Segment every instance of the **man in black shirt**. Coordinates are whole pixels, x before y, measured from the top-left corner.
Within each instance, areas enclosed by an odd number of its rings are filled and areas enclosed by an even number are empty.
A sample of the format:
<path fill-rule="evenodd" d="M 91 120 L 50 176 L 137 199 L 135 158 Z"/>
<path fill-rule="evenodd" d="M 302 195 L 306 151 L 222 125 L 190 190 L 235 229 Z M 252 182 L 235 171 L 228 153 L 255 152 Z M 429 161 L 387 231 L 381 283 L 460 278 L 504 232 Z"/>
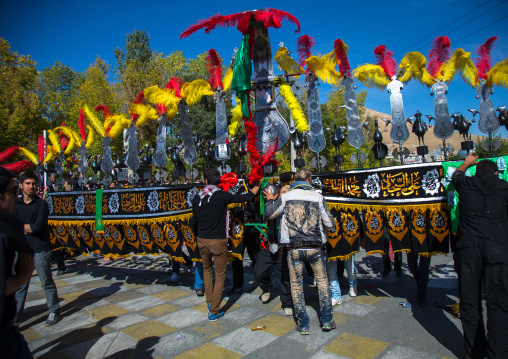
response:
<path fill-rule="evenodd" d="M 49 210 L 47 202 L 36 196 L 37 178 L 33 173 L 23 173 L 20 177 L 19 181 L 23 195 L 16 202 L 14 209 L 14 215 L 24 223 L 24 233 L 29 244 L 35 253 L 35 265 L 42 287 L 45 292 L 49 311 L 49 315 L 46 321 L 46 326 L 50 326 L 56 324 L 59 319 L 59 311 L 60 307 L 58 298 L 57 289 L 52 277 L 51 267 L 52 253 L 50 246 L 50 239 L 48 223 Z M 14 322 L 16 326 L 20 324 L 26 298 L 30 281 L 29 280 L 16 292 L 17 308 L 17 312 Z"/>
<path fill-rule="evenodd" d="M 31 277 L 34 267 L 33 251 L 29 246 L 23 234 L 23 223 L 12 214 L 16 200 L 17 186 L 14 180 L 14 174 L 0 166 L 0 345 L 2 358 L 33 358 L 24 338 L 12 323 L 16 313 L 16 307 L 15 292 Z"/>
<path fill-rule="evenodd" d="M 468 358 L 501 358 L 508 358 L 508 218 L 507 214 L 508 198 L 508 183 L 498 178 L 498 168 L 494 162 L 487 160 L 476 162 L 478 157 L 470 154 L 454 173 L 452 181 L 459 196 L 459 210 L 460 214 L 458 232 L 458 238 L 454 255 L 455 267 L 458 275 L 460 304 L 460 316 L 463 328 L 466 354 Z M 488 339 L 486 338 L 482 312 L 481 293 L 482 276 L 484 283 L 488 319 L 487 324 Z M 469 177 L 465 175 L 466 170 L 476 164 L 476 175 Z"/>
<path fill-rule="evenodd" d="M 218 170 L 214 169 L 210 169 L 205 174 L 205 180 L 206 186 L 192 199 L 193 215 L 193 226 L 194 232 L 197 236 L 198 245 L 203 264 L 203 275 L 206 298 L 208 304 L 209 310 L 208 316 L 210 321 L 215 321 L 225 314 L 220 311 L 220 307 L 226 274 L 227 261 L 228 222 L 228 204 L 252 201 L 255 197 L 259 190 L 259 182 L 247 193 L 234 195 L 228 192 L 223 191 L 217 187 L 220 181 L 220 174 Z M 215 268 L 215 283 L 213 280 L 213 270 L 212 257 Z"/>

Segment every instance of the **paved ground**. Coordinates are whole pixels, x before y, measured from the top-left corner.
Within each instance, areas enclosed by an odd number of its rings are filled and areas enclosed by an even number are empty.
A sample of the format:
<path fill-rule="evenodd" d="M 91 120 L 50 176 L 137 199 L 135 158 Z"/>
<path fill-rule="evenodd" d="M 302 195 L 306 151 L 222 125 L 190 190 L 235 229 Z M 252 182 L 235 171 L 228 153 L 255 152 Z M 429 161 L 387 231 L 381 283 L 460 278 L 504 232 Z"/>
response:
<path fill-rule="evenodd" d="M 271 302 L 263 305 L 258 298 L 261 292 L 254 282 L 249 260 L 244 261 L 245 271 L 245 293 L 224 299 L 225 317 L 213 323 L 208 322 L 204 297 L 197 297 L 192 289 L 194 275 L 190 273 L 183 274 L 181 286 L 169 285 L 168 261 L 166 256 L 136 256 L 116 261 L 106 261 L 102 258 L 77 257 L 67 261 L 70 272 L 55 278 L 61 302 L 63 318 L 57 325 L 47 328 L 43 325 L 47 315 L 44 292 L 36 275 L 32 279 L 26 305 L 25 320 L 21 328 L 35 357 L 44 358 L 190 358 L 195 357 L 218 358 L 363 358 L 454 358 L 463 356 L 460 322 L 441 308 L 457 302 L 456 279 L 450 256 L 437 256 L 432 259 L 432 276 L 428 291 L 428 307 L 418 307 L 416 303 L 416 285 L 404 264 L 404 278 L 397 279 L 393 270 L 387 278 L 381 278 L 382 262 L 379 256 L 365 257 L 364 252 L 357 255 L 357 266 L 359 273 L 359 294 L 355 299 L 343 294 L 344 304 L 335 307 L 334 313 L 337 329 L 328 333 L 321 332 L 317 316 L 318 304 L 317 292 L 308 277 L 305 287 L 308 312 L 312 319 L 310 336 L 303 336 L 294 330 L 294 321 L 282 312 L 276 291 Z M 407 301 L 413 304 L 412 308 L 404 308 L 398 303 Z M 229 267 L 226 289 L 231 286 L 231 272 Z M 263 331 L 251 331 L 257 325 L 267 326 Z"/>

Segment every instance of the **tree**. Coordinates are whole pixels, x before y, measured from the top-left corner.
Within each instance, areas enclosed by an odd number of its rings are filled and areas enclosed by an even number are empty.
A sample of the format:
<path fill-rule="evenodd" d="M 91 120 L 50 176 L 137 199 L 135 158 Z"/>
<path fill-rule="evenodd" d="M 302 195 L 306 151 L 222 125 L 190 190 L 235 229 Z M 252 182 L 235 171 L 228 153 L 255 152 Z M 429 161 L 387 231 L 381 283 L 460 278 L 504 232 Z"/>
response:
<path fill-rule="evenodd" d="M 0 150 L 17 145 L 29 147 L 33 150 L 36 150 L 38 137 L 44 129 L 48 128 L 49 124 L 43 117 L 41 104 L 37 89 L 38 83 L 38 72 L 35 66 L 37 63 L 28 56 L 21 55 L 12 51 L 9 42 L 0 38 L 0 117 L 2 120 L 0 122 Z"/>
<path fill-rule="evenodd" d="M 39 76 L 39 82 L 38 91 L 42 104 L 42 110 L 44 117 L 50 121 L 53 127 L 59 126 L 63 122 L 69 123 L 73 115 L 73 99 L 77 96 L 77 92 L 83 79 L 82 75 L 73 70 L 70 66 L 57 62 L 53 65 L 43 69 Z"/>

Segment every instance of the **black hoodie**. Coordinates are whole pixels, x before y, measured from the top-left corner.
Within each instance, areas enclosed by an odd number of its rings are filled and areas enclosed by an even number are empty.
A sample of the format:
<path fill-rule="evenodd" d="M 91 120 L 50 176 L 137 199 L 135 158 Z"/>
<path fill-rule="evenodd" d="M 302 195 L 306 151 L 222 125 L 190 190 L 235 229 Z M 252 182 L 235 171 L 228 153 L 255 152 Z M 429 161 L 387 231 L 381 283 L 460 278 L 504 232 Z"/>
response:
<path fill-rule="evenodd" d="M 471 236 L 484 238 L 508 245 L 508 182 L 499 179 L 496 174 L 488 170 L 482 172 L 478 172 L 475 176 L 467 177 L 463 171 L 456 170 L 452 178 L 452 182 L 459 196 L 459 221 L 458 234 L 464 236 Z"/>
<path fill-rule="evenodd" d="M 7 277 L 11 277 L 15 274 L 13 270 L 17 252 L 26 252 L 33 255 L 33 251 L 27 242 L 23 234 L 23 223 L 13 215 L 5 212 L 0 212 L 0 325 L 10 322 L 15 318 L 16 308 L 15 293 L 5 297 L 5 281 Z"/>

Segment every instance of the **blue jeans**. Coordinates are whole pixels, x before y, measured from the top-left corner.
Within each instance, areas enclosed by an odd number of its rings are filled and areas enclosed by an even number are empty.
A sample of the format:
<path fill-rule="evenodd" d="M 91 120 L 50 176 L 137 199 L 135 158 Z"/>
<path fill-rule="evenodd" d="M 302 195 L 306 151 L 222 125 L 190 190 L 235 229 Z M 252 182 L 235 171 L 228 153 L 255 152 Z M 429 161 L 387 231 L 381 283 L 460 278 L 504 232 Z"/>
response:
<path fill-rule="evenodd" d="M 204 290 L 203 271 L 203 266 L 202 262 L 195 262 L 196 266 L 195 271 L 195 279 L 194 288 L 195 290 L 198 289 Z"/>
<path fill-rule="evenodd" d="M 321 323 L 327 323 L 332 321 L 333 317 L 330 288 L 326 271 L 325 255 L 321 248 L 315 249 L 302 249 L 288 248 L 288 262 L 290 277 L 291 291 L 295 316 L 298 326 L 303 328 L 309 326 L 309 318 L 306 312 L 305 302 L 303 290 L 303 274 L 304 263 L 308 262 L 312 268 L 318 288 L 320 307 L 320 319 Z"/>
<path fill-rule="evenodd" d="M 327 262 L 327 273 L 330 285 L 331 293 L 331 297 L 337 300 L 341 298 L 341 290 L 338 278 L 337 269 L 337 260 L 332 260 Z"/>
<path fill-rule="evenodd" d="M 52 251 L 46 251 L 44 252 L 39 252 L 34 255 L 35 268 L 40 279 L 40 283 L 45 292 L 48 308 L 50 313 L 56 313 L 59 311 L 60 307 L 57 290 L 56 286 L 52 277 L 51 265 L 52 259 Z M 30 280 L 28 280 L 16 293 L 15 295 L 17 303 L 17 312 L 14 320 L 14 324 L 19 326 L 21 322 L 21 318 L 23 313 Z"/>

